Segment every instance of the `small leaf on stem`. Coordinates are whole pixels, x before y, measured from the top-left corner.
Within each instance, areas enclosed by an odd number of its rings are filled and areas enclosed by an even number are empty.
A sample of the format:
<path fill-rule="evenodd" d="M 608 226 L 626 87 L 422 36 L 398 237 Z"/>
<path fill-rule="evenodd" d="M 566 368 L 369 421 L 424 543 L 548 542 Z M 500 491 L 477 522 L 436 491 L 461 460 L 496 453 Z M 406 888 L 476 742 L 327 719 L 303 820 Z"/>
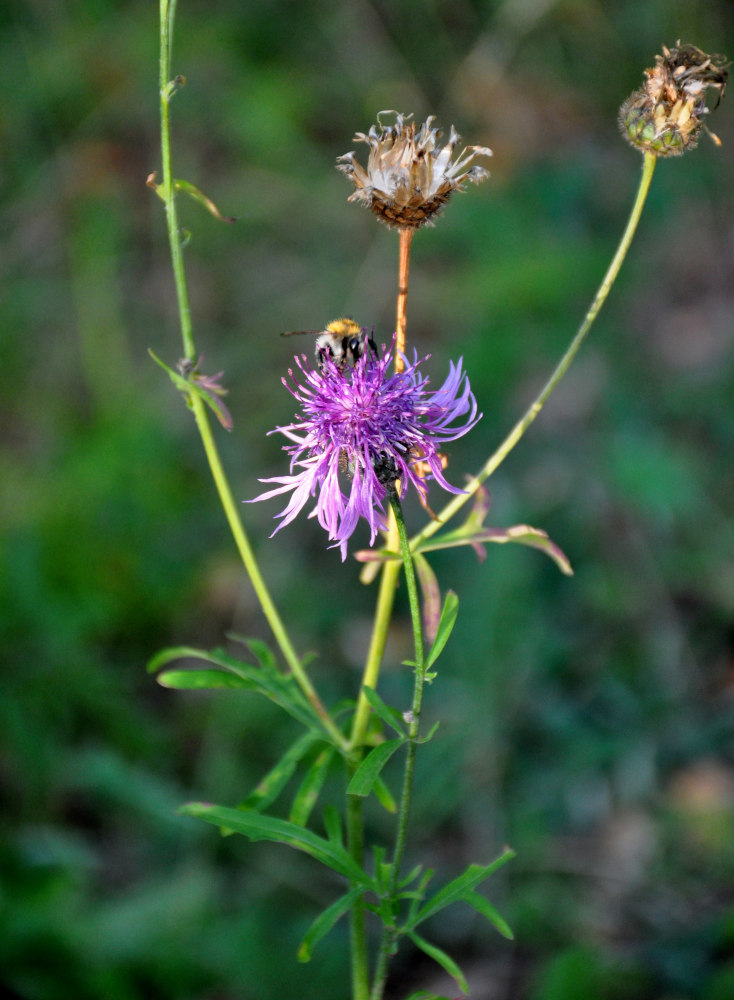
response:
<path fill-rule="evenodd" d="M 458 613 L 458 597 L 453 591 L 449 591 L 446 596 L 437 629 L 436 636 L 425 663 L 426 671 L 432 666 L 440 655 L 448 640 L 455 625 Z"/>
<path fill-rule="evenodd" d="M 334 926 L 343 915 L 349 911 L 354 903 L 365 891 L 363 887 L 357 885 L 325 910 L 314 920 L 298 948 L 298 959 L 301 963 L 310 961 L 314 947 Z"/>
<path fill-rule="evenodd" d="M 369 752 L 357 769 L 349 783 L 346 793 L 363 797 L 369 795 L 382 770 L 393 755 L 406 741 L 405 737 L 400 737 L 380 744 Z"/>
<path fill-rule="evenodd" d="M 416 553 L 413 558 L 417 577 L 420 586 L 423 599 L 422 606 L 424 628 L 427 640 L 432 643 L 435 639 L 438 631 L 441 611 L 441 596 L 437 578 L 430 565 L 423 555 Z"/>
<path fill-rule="evenodd" d="M 441 949 L 422 938 L 414 932 L 410 931 L 408 935 L 415 945 L 444 969 L 457 983 L 461 990 L 468 993 L 468 985 L 466 979 L 457 963 L 445 952 Z"/>

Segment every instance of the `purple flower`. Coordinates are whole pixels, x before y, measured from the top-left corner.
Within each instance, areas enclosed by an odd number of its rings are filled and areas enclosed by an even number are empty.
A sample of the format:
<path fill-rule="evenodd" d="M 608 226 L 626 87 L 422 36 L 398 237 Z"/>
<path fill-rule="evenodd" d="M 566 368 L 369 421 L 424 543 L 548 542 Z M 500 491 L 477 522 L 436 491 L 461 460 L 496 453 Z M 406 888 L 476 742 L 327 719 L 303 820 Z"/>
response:
<path fill-rule="evenodd" d="M 274 429 L 294 443 L 283 447 L 291 455 L 291 474 L 260 481 L 279 485 L 254 499 L 260 501 L 284 493 L 292 494 L 274 534 L 294 519 L 312 496 L 317 497 L 314 515 L 346 559 L 347 542 L 361 516 L 369 523 L 372 545 L 378 530 L 386 528 L 385 501 L 399 479 L 402 496 L 411 482 L 422 498 L 426 498 L 426 473 L 452 494 L 464 492 L 450 485 L 444 477 L 439 444 L 459 438 L 478 422 L 477 406 L 461 364 L 450 363 L 449 376 L 438 391 L 429 391 L 429 379 L 418 370 L 423 361 L 417 358 L 400 373 L 389 373 L 393 352 L 383 347 L 382 356 L 366 351 L 352 367 L 339 368 L 327 357 L 320 368 L 312 368 L 304 357 L 295 359 L 302 376 L 301 383 L 289 369 L 292 385 L 282 380 L 302 408 L 294 423 Z"/>

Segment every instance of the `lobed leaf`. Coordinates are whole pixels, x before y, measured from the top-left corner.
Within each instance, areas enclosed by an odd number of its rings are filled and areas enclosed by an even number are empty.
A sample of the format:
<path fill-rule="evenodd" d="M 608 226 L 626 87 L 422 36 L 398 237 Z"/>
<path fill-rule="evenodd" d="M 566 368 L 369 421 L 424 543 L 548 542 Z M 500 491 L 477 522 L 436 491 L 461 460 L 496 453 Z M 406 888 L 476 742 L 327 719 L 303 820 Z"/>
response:
<path fill-rule="evenodd" d="M 374 889 L 374 881 L 351 857 L 344 848 L 316 834 L 308 829 L 282 819 L 251 812 L 245 812 L 228 807 L 192 801 L 179 809 L 182 814 L 197 817 L 231 832 L 242 834 L 252 841 L 265 840 L 282 843 L 308 854 L 329 868 L 365 888 Z"/>
<path fill-rule="evenodd" d="M 184 646 L 172 647 L 160 651 L 148 664 L 148 672 L 155 672 L 174 660 L 184 659 L 202 660 L 226 676 L 231 675 L 239 679 L 239 686 L 256 691 L 277 704 L 306 727 L 323 735 L 323 728 L 318 717 L 298 687 L 292 675 L 282 674 L 277 668 L 273 654 L 265 644 L 258 640 L 244 640 L 258 660 L 259 667 L 241 661 L 218 648 L 211 651 L 206 651 Z M 164 672 L 170 684 L 172 676 L 181 687 L 185 682 L 183 675 L 186 671 Z"/>
<path fill-rule="evenodd" d="M 443 995 L 439 995 L 422 990 L 420 990 L 410 995 L 411 996 L 406 1000 L 453 1000 Z"/>
<path fill-rule="evenodd" d="M 430 868 L 421 873 L 419 882 L 415 892 L 415 896 L 410 903 L 408 917 L 405 926 L 409 928 L 417 924 L 416 917 L 420 904 L 425 897 L 426 890 L 435 873 L 434 869 Z"/>
<path fill-rule="evenodd" d="M 255 788 L 237 807 L 244 810 L 262 811 L 275 801 L 294 773 L 299 762 L 319 738 L 312 732 L 308 732 L 297 740 L 258 784 Z"/>
<path fill-rule="evenodd" d="M 415 945 L 444 969 L 457 983 L 462 991 L 468 993 L 468 985 L 466 979 L 457 963 L 445 952 L 441 949 L 422 938 L 411 930 L 408 935 Z"/>
<path fill-rule="evenodd" d="M 474 891 L 470 891 L 462 897 L 463 901 L 475 909 L 491 923 L 493 924 L 500 934 L 510 940 L 514 940 L 514 935 L 511 929 L 507 923 L 493 906 L 482 896 Z"/>
<path fill-rule="evenodd" d="M 237 220 L 233 217 L 222 215 L 214 202 L 200 191 L 196 186 L 189 182 L 175 178 L 174 183 L 174 188 L 185 193 L 201 205 L 215 218 L 220 221 L 228 223 L 233 223 Z"/>
<path fill-rule="evenodd" d="M 228 633 L 227 637 L 232 640 L 240 643 L 246 645 L 255 657 L 261 667 L 267 670 L 277 670 L 277 664 L 273 652 L 264 641 L 256 638 L 245 637 L 235 633 Z"/>
<path fill-rule="evenodd" d="M 417 551 L 425 552 L 465 545 L 477 546 L 486 543 L 517 543 L 538 549 L 548 555 L 565 575 L 573 575 L 573 571 L 567 556 L 549 537 L 546 532 L 527 525 L 516 525 L 506 529 L 484 528 L 474 531 L 468 531 L 463 527 L 437 536 L 420 544 Z"/>
<path fill-rule="evenodd" d="M 441 889 L 420 909 L 411 922 L 411 926 L 416 926 L 440 910 L 456 902 L 465 901 L 468 894 L 514 856 L 515 852 L 508 849 L 491 864 L 483 866 L 472 864 L 464 872 Z"/>
<path fill-rule="evenodd" d="M 166 688 L 176 690 L 211 690 L 229 688 L 239 688 L 244 689 L 251 688 L 251 685 L 241 678 L 232 674 L 228 674 L 220 670 L 205 669 L 199 670 L 182 669 L 180 670 L 169 670 L 161 672 L 156 679 L 158 684 Z"/>

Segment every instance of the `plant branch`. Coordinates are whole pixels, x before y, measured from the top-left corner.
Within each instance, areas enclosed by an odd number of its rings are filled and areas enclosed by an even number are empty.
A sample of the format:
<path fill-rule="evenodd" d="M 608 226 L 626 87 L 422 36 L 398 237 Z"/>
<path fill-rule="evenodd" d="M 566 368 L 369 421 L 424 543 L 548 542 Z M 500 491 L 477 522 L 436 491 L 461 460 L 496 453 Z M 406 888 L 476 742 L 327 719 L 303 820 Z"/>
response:
<path fill-rule="evenodd" d="M 399 538 L 411 615 L 414 640 L 414 690 L 411 710 L 406 715 L 409 736 L 398 816 L 395 846 L 388 885 L 388 899 L 396 910 L 400 875 L 407 839 L 408 821 L 411 801 L 426 671 L 421 616 L 415 572 L 406 528 L 399 499 L 395 496 L 390 499 L 395 519 Z M 371 1000 L 381 1000 L 386 979 L 388 959 L 393 952 L 398 933 L 394 923 L 390 926 L 385 926 L 378 954 Z"/>
<path fill-rule="evenodd" d="M 364 898 L 360 896 L 351 906 L 350 915 L 350 958 L 352 977 L 352 1000 L 369 1000 L 369 977 L 367 955 L 367 945 Z M 350 855 L 360 869 L 364 867 L 364 839 L 363 800 L 361 796 L 348 794 L 346 819 L 348 848 Z M 362 755 L 361 749 L 357 748 L 349 757 L 349 776 L 352 777 L 360 763 Z"/>
<path fill-rule="evenodd" d="M 284 624 L 273 602 L 259 568 L 219 455 L 204 401 L 198 393 L 188 392 L 188 398 L 202 441 L 213 479 L 238 551 L 266 618 L 286 663 L 336 746 L 342 750 L 346 749 L 346 741 L 318 696 L 291 642 Z M 171 79 L 171 50 L 176 0 L 160 0 L 160 72 L 162 179 L 161 193 L 165 206 L 168 232 L 184 352 L 187 359 L 195 362 L 196 354 L 181 240 L 177 215 L 172 167 L 169 110 L 170 101 L 182 83 L 182 78 Z"/>
<path fill-rule="evenodd" d="M 624 260 L 636 230 L 649 189 L 657 158 L 650 154 L 645 154 L 641 179 L 633 207 L 625 229 L 615 254 L 582 323 L 557 366 L 539 394 L 519 421 L 477 474 L 469 482 L 465 488 L 466 492 L 456 496 L 439 512 L 436 519 L 429 522 L 411 541 L 412 547 L 436 533 L 474 494 L 486 479 L 492 475 L 517 444 L 540 412 L 543 406 L 566 372 L 590 330 L 610 291 Z"/>
<path fill-rule="evenodd" d="M 396 317 L 395 369 L 397 373 L 403 370 L 404 363 L 403 358 L 406 344 L 407 308 L 407 301 L 409 278 L 410 254 L 414 229 L 410 228 L 400 228 L 399 233 L 399 254 L 398 289 Z"/>

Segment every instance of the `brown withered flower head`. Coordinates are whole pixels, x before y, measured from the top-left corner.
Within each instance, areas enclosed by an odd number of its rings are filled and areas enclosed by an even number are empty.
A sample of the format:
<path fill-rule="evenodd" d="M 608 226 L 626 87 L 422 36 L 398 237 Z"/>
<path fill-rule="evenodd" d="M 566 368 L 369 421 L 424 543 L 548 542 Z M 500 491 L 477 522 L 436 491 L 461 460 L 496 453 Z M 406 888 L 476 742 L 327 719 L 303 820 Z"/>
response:
<path fill-rule="evenodd" d="M 357 133 L 354 139 L 369 144 L 370 152 L 366 171 L 358 162 L 353 151 L 338 158 L 336 167 L 349 176 L 356 189 L 347 200 L 359 202 L 370 208 L 387 227 L 416 229 L 424 225 L 432 225 L 432 219 L 447 202 L 453 191 L 462 190 L 464 181 L 478 183 L 489 175 L 486 169 L 473 163 L 475 157 L 491 157 L 491 150 L 481 146 L 468 146 L 452 161 L 454 148 L 461 139 L 452 125 L 448 141 L 442 148 L 438 143 L 442 131 L 433 125 L 434 117 L 429 117 L 418 129 L 409 117 L 390 110 L 378 113 L 377 124 L 371 127 L 368 134 Z M 392 125 L 380 120 L 382 115 L 395 115 Z"/>
<path fill-rule="evenodd" d="M 632 93 L 620 108 L 619 123 L 622 134 L 634 146 L 657 157 L 679 155 L 695 147 L 709 111 L 706 105 L 706 89 L 711 88 L 719 91 L 719 101 L 725 91 L 728 78 L 728 67 L 723 56 L 710 56 L 695 46 L 678 42 L 671 50 L 664 46 L 662 55 L 656 55 L 656 66 L 645 70 L 645 81 L 640 89 Z M 708 133 L 719 146 L 720 142 L 713 133 Z"/>

